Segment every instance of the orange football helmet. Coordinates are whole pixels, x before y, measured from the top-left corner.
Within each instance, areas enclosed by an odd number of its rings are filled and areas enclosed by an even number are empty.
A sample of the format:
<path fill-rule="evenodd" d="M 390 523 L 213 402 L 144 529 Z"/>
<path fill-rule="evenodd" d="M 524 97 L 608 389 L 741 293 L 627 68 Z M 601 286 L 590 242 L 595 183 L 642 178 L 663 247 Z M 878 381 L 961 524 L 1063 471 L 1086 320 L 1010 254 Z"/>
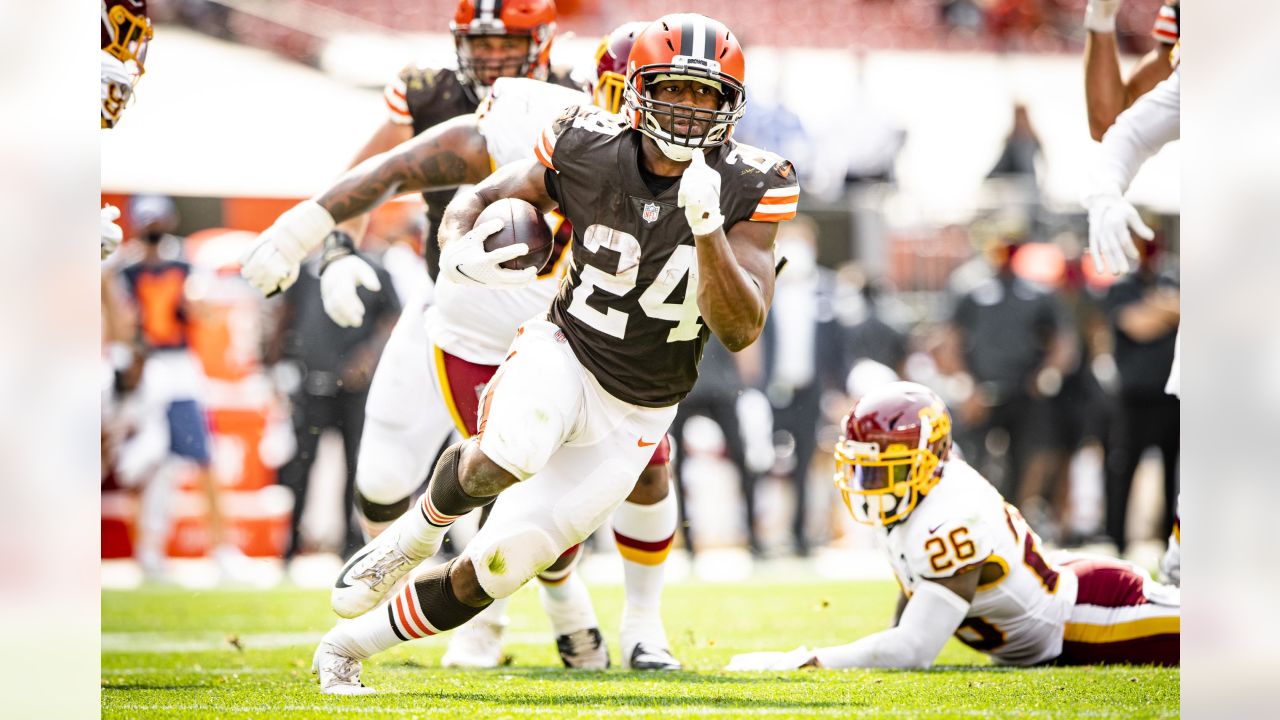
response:
<path fill-rule="evenodd" d="M 526 77 L 542 80 L 548 79 L 551 44 L 556 31 L 556 7 L 553 0 L 459 0 L 450 28 L 454 37 L 460 71 L 465 81 L 481 100 L 486 97 L 494 79 L 501 76 Z M 528 39 L 528 47 L 525 56 L 515 61 L 510 57 L 484 57 L 472 47 L 472 39 L 491 36 L 506 37 L 524 37 Z"/>
<path fill-rule="evenodd" d="M 951 417 L 943 401 L 929 388 L 913 382 L 893 382 L 876 389 L 859 399 L 844 422 L 844 432 L 835 449 L 837 470 L 834 481 L 854 519 L 860 523 L 885 526 L 904 520 L 940 479 L 943 462 L 948 458 L 952 446 Z"/>
<path fill-rule="evenodd" d="M 595 55 L 596 62 L 594 78 L 587 84 L 595 105 L 617 114 L 621 108 L 626 81 L 628 59 L 636 39 L 650 23 L 632 21 L 621 25 L 602 38 Z"/>
<path fill-rule="evenodd" d="M 710 148 L 726 143 L 745 110 L 745 58 L 738 40 L 722 22 L 697 14 L 671 14 L 654 21 L 636 39 L 629 58 L 625 97 L 632 127 L 653 139 L 667 156 L 678 161 L 688 160 L 694 148 Z M 662 101 L 650 96 L 649 87 L 663 79 L 694 79 L 717 87 L 722 102 L 716 110 L 708 110 Z M 657 119 L 662 116 L 688 121 L 690 132 L 682 133 L 664 129 Z M 705 124 L 705 130 L 695 134 L 694 128 Z"/>

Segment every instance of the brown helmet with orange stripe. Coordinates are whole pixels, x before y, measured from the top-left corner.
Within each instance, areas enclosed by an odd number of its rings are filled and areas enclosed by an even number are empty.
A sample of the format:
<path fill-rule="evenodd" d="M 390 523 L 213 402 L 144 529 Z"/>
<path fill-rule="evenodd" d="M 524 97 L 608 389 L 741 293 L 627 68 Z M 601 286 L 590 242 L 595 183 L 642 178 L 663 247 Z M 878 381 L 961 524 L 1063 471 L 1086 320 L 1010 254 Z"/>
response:
<path fill-rule="evenodd" d="M 680 162 L 690 160 L 693 148 L 713 148 L 726 142 L 745 111 L 745 58 L 739 42 L 723 23 L 700 14 L 671 14 L 654 21 L 636 39 L 629 58 L 625 97 L 632 127 L 654 140 L 667 157 Z M 651 95 L 648 88 L 664 80 L 695 80 L 711 86 L 721 95 L 718 108 L 710 110 L 659 100 Z M 687 132 L 677 131 L 677 119 L 687 127 Z"/>
<path fill-rule="evenodd" d="M 548 77 L 551 45 L 556 31 L 556 7 L 553 0 L 459 0 L 450 28 L 455 40 L 460 75 L 480 99 L 484 98 L 495 80 L 500 77 L 528 77 L 545 81 Z M 525 40 L 523 45 L 512 41 Z"/>
<path fill-rule="evenodd" d="M 597 49 L 595 56 L 596 63 L 594 76 L 588 84 L 588 89 L 595 104 L 611 113 L 618 113 L 621 108 L 626 81 L 628 59 L 637 37 L 651 23 L 639 21 L 633 21 L 622 24 L 603 37 Z"/>

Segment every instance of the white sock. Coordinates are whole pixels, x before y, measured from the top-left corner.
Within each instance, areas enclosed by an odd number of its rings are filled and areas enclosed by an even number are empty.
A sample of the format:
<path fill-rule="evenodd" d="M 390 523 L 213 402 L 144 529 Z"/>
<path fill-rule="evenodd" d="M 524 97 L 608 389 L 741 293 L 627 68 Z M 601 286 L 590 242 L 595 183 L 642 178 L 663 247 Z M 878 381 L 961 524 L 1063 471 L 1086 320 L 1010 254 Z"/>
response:
<path fill-rule="evenodd" d="M 665 563 L 674 539 L 677 523 L 677 503 L 674 493 L 669 492 L 664 499 L 653 505 L 642 505 L 625 501 L 613 514 L 613 525 L 616 543 L 623 558 L 625 585 L 625 599 L 621 628 L 621 635 L 624 652 L 638 641 L 659 642 L 666 646 L 666 636 L 660 613 L 661 596 Z"/>
<path fill-rule="evenodd" d="M 392 524 L 388 529 L 401 551 L 411 558 L 418 560 L 433 556 L 439 550 L 444 536 L 458 516 L 449 516 L 435 509 L 430 500 L 430 489 L 421 499 Z"/>
<path fill-rule="evenodd" d="M 388 613 L 388 605 L 385 603 L 364 614 L 353 619 L 341 621 L 325 635 L 324 640 L 338 646 L 348 655 L 356 659 L 363 660 L 404 642 L 395 632 Z"/>
<path fill-rule="evenodd" d="M 598 622 L 588 590 L 579 573 L 571 572 L 561 580 L 555 583 L 539 579 L 539 594 L 544 610 L 551 621 L 554 633 L 559 636 L 598 626 Z"/>

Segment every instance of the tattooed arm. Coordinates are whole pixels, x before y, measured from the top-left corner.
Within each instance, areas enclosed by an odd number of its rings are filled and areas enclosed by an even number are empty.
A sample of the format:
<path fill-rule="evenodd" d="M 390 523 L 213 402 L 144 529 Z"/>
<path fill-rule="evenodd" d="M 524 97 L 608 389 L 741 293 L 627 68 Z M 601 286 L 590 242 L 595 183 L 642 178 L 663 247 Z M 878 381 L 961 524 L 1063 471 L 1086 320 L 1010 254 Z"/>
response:
<path fill-rule="evenodd" d="M 464 115 L 437 125 L 391 150 L 369 158 L 344 174 L 327 190 L 314 199 L 340 223 L 364 214 L 397 195 L 418 191 L 446 189 L 480 181 L 490 174 L 491 168 L 486 142 L 477 129 L 475 115 Z"/>

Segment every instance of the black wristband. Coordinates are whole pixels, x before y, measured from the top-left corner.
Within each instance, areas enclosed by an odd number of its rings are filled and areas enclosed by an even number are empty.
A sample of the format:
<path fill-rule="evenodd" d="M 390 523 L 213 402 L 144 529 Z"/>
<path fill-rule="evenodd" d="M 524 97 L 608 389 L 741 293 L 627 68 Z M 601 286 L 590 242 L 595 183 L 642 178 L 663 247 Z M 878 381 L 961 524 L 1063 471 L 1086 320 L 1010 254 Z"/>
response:
<path fill-rule="evenodd" d="M 356 254 L 354 239 L 347 232 L 340 230 L 333 230 L 324 240 L 319 273 L 322 275 L 330 264 L 343 257 Z"/>

